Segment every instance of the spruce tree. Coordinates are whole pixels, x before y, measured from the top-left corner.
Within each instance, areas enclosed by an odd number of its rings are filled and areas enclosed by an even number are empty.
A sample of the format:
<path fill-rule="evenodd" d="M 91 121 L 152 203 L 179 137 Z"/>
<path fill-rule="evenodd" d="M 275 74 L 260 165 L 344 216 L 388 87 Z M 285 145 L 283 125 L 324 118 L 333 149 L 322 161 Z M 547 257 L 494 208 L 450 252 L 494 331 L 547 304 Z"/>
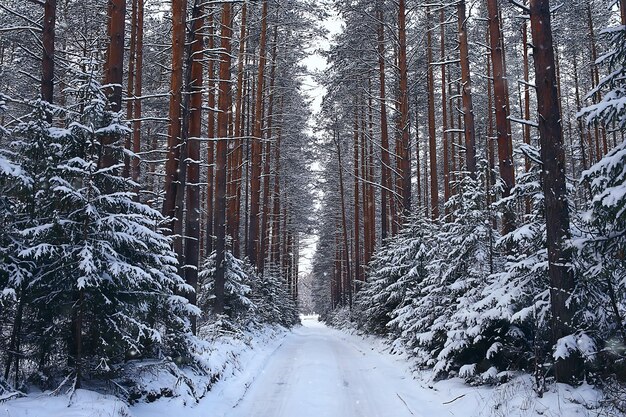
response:
<path fill-rule="evenodd" d="M 130 132 L 118 113 L 112 112 L 104 90 L 97 80 L 97 68 L 93 62 L 85 62 L 86 71 L 76 70 L 76 77 L 67 91 L 71 101 L 62 114 L 63 128 L 46 125 L 45 112 L 37 107 L 30 120 L 16 130 L 16 145 L 24 162 L 24 169 L 33 175 L 35 185 L 29 203 L 33 207 L 26 213 L 31 225 L 22 231 L 26 244 L 18 256 L 32 265 L 32 276 L 27 286 L 32 298 L 29 306 L 39 319 L 33 322 L 40 327 L 29 333 L 44 335 L 46 327 L 58 330 L 42 349 L 50 349 L 50 341 L 67 357 L 69 367 L 73 370 L 77 387 L 85 374 L 111 370 L 110 364 L 118 363 L 126 357 L 150 357 L 168 354 L 175 356 L 184 355 L 186 350 L 184 340 L 189 330 L 189 317 L 198 310 L 179 295 L 192 290 L 177 276 L 177 261 L 171 250 L 171 241 L 159 228 L 164 219 L 158 212 L 137 201 L 133 190 L 137 184 L 117 174 L 122 164 L 101 168 L 98 160 L 103 156 L 103 140 L 109 143 L 108 155 L 123 161 L 120 140 L 111 141 L 112 136 L 120 137 Z"/>

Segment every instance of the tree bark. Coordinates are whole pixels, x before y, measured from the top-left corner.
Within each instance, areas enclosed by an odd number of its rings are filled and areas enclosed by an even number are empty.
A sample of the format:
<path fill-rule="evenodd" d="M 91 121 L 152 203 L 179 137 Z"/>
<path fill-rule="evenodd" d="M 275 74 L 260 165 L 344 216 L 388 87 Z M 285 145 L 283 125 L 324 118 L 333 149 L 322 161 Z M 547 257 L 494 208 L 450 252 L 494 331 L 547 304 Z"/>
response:
<path fill-rule="evenodd" d="M 405 219 L 409 217 L 411 212 L 411 177 L 410 154 L 409 117 L 408 83 L 406 26 L 406 19 L 405 0 L 399 0 L 398 15 L 398 38 L 399 42 L 398 63 L 400 75 L 399 88 L 400 127 L 401 131 L 400 152 L 396 151 L 400 154 L 401 160 L 401 168 L 398 173 L 401 178 L 402 206 L 402 214 Z"/>
<path fill-rule="evenodd" d="M 370 237 L 371 247 L 370 245 L 369 259 L 375 250 L 376 242 L 376 204 L 374 180 L 375 173 L 374 160 L 374 147 L 373 120 L 374 116 L 373 97 L 371 89 L 371 78 L 368 77 L 368 125 L 369 147 L 366 142 L 366 148 L 369 148 L 367 166 L 369 176 L 368 191 L 368 206 L 370 229 Z"/>
<path fill-rule="evenodd" d="M 193 38 L 191 50 L 191 77 L 190 94 L 189 129 L 187 143 L 187 183 L 186 202 L 187 210 L 186 214 L 185 275 L 185 282 L 193 288 L 194 292 L 187 295 L 190 302 L 195 305 L 197 301 L 196 295 L 198 280 L 200 229 L 200 191 L 199 187 L 200 177 L 200 146 L 202 107 L 204 43 L 204 36 L 202 32 L 204 24 L 204 7 L 200 4 L 200 0 L 195 0 L 192 14 L 193 18 L 192 30 Z M 192 332 L 196 335 L 196 317 L 192 315 Z"/>
<path fill-rule="evenodd" d="M 107 90 L 107 94 L 111 107 L 111 111 L 118 112 L 121 110 L 124 55 L 125 19 L 126 0 L 109 0 L 109 31 L 108 35 L 109 41 L 107 47 L 104 84 L 110 86 Z M 103 149 L 100 161 L 100 168 L 112 167 L 118 162 L 112 148 L 120 139 L 117 135 L 106 135 L 102 142 Z"/>
<path fill-rule="evenodd" d="M 56 5 L 56 0 L 46 0 L 44 6 L 44 13 L 42 37 L 43 48 L 42 69 L 41 94 L 42 100 L 53 104 L 54 78 L 54 66 L 55 44 Z M 52 115 L 48 113 L 47 118 L 48 123 L 52 123 Z"/>
<path fill-rule="evenodd" d="M 341 201 L 341 215 L 345 257 L 346 265 L 346 278 L 347 282 L 345 287 L 347 291 L 348 301 L 348 305 L 351 310 L 352 306 L 352 278 L 350 260 L 350 248 L 347 224 L 347 214 L 345 204 L 345 191 L 343 177 L 343 165 L 340 140 L 338 133 L 335 132 L 334 138 L 337 150 L 339 181 L 339 193 Z"/>
<path fill-rule="evenodd" d="M 443 158 L 444 199 L 444 206 L 445 206 L 450 197 L 450 178 L 449 157 L 448 128 L 447 111 L 446 76 L 445 51 L 445 8 L 442 7 L 440 11 L 440 50 L 441 72 L 441 90 L 442 112 L 442 122 Z M 447 206 L 445 210 L 446 215 L 450 212 Z"/>
<path fill-rule="evenodd" d="M 134 97 L 134 83 L 137 48 L 136 44 L 137 26 L 137 0 L 131 0 L 131 15 L 129 53 L 128 65 L 127 88 L 126 117 L 128 120 L 132 119 L 134 112 L 134 105 L 135 101 Z M 131 166 L 131 157 L 128 155 L 124 155 L 124 166 L 123 177 L 130 177 Z M 126 144 L 125 148 L 129 151 L 132 147 L 133 133 L 126 135 Z"/>
<path fill-rule="evenodd" d="M 215 89 L 216 83 L 214 79 L 215 75 L 215 61 L 214 54 L 212 51 L 207 64 L 208 87 L 207 85 L 208 95 L 207 146 L 207 185 L 206 208 L 207 217 L 206 224 L 206 255 L 210 257 L 214 248 L 214 227 L 215 217 L 214 213 L 215 185 L 215 142 L 216 134 L 215 130 L 216 114 L 214 110 L 216 105 L 216 93 Z M 215 19 L 213 15 L 214 9 L 212 9 L 209 16 L 208 33 L 208 48 L 211 52 L 215 47 L 215 30 L 214 25 Z"/>
<path fill-rule="evenodd" d="M 588 166 L 585 139 L 585 131 L 582 119 L 577 117 L 577 123 L 579 134 L 579 145 L 581 150 L 582 166 L 582 170 L 586 170 Z M 578 67 L 577 69 L 576 57 L 572 60 L 574 72 L 575 94 L 576 106 L 579 110 L 582 106 L 579 86 Z"/>
<path fill-rule="evenodd" d="M 360 234 L 360 223 L 359 178 L 359 169 L 360 165 L 359 158 L 359 122 L 358 99 L 356 99 L 354 109 L 353 148 L 354 192 L 354 201 L 353 205 L 354 209 L 354 222 L 353 226 L 354 234 L 354 249 L 353 258 L 355 267 L 354 271 L 355 281 L 359 281 L 361 278 L 361 266 L 360 261 L 361 257 Z"/>
<path fill-rule="evenodd" d="M 591 4 L 587 2 L 587 20 L 589 32 L 589 38 L 591 54 L 591 66 L 590 64 L 592 82 L 594 87 L 600 84 L 599 70 L 596 64 L 598 57 L 595 34 L 591 8 Z M 596 151 L 596 158 L 599 160 L 608 153 L 608 146 L 606 134 L 606 130 L 600 125 L 596 124 L 595 129 Z M 597 92 L 594 96 L 594 103 L 600 102 L 601 98 L 600 92 Z"/>
<path fill-rule="evenodd" d="M 433 60 L 432 45 L 432 32 L 429 27 L 427 34 L 427 78 L 428 100 L 429 143 L 430 165 L 430 188 L 431 210 L 431 215 L 434 220 L 439 219 L 438 181 L 437 168 L 436 139 L 436 134 L 434 102 L 434 77 L 432 64 Z M 426 10 L 427 22 L 430 22 L 431 15 L 429 6 Z"/>
<path fill-rule="evenodd" d="M 524 86 L 524 120 L 530 120 L 530 96 L 529 79 L 528 40 L 528 35 L 527 24 L 524 20 L 522 23 L 523 70 L 525 83 Z M 530 125 L 526 124 L 523 126 L 524 138 L 524 144 L 531 145 L 531 136 Z M 525 202 L 525 210 L 526 214 L 529 214 L 531 210 L 531 202 L 528 197 Z M 531 168 L 530 159 L 526 155 L 525 160 L 525 172 L 528 173 Z"/>
<path fill-rule="evenodd" d="M 471 92 L 472 87 L 471 82 L 469 56 L 466 23 L 466 11 L 465 0 L 460 0 L 457 4 L 460 60 L 462 85 L 462 94 L 465 142 L 466 164 L 466 168 L 472 176 L 476 174 L 476 156 L 475 133 L 474 115 Z"/>
<path fill-rule="evenodd" d="M 267 26 L 268 4 L 268 0 L 263 0 L 261 22 L 261 29 L 259 45 L 259 57 L 258 76 L 255 105 L 255 120 L 251 152 L 250 202 L 248 245 L 248 258 L 254 265 L 258 267 L 257 250 L 259 243 L 259 225 L 261 182 L 262 134 L 263 128 L 263 103 L 264 79 L 266 60 Z"/>
<path fill-rule="evenodd" d="M 269 100 L 267 116 L 267 121 L 264 165 L 263 170 L 263 195 L 262 208 L 261 235 L 260 244 L 258 250 L 259 258 L 257 262 L 261 271 L 263 271 L 267 253 L 270 244 L 269 235 L 270 188 L 270 182 L 271 160 L 273 136 L 273 117 L 275 97 L 275 81 L 277 60 L 278 24 L 274 28 L 272 43 L 272 60 L 270 72 Z"/>
<path fill-rule="evenodd" d="M 498 159 L 500 175 L 503 181 L 503 197 L 506 198 L 510 196 L 511 191 L 515 184 L 514 169 L 512 151 L 512 141 L 509 120 L 509 107 L 506 77 L 506 70 L 504 64 L 504 44 L 500 24 L 498 5 L 498 0 L 487 0 L 487 5 L 489 20 L 490 46 L 493 75 L 494 97 L 497 141 L 498 145 Z M 513 212 L 506 210 L 503 214 L 503 235 L 513 231 L 515 227 L 515 216 Z"/>
<path fill-rule="evenodd" d="M 237 81 L 235 107 L 235 147 L 233 161 L 233 174 L 231 178 L 228 205 L 229 220 L 228 221 L 228 235 L 232 237 L 233 252 L 239 255 L 239 235 L 241 188 L 242 184 L 243 141 L 244 131 L 243 115 L 244 105 L 243 101 L 244 93 L 244 70 L 246 42 L 247 22 L 247 1 L 244 1 L 241 9 L 241 13 L 237 73 Z"/>
<path fill-rule="evenodd" d="M 380 89 L 380 107 L 381 151 L 382 166 L 381 167 L 381 233 L 383 242 L 387 238 L 389 231 L 389 226 L 392 219 L 392 214 L 389 208 L 389 193 L 392 191 L 391 186 L 390 163 L 388 130 L 386 100 L 385 73 L 385 40 L 384 33 L 385 29 L 384 22 L 383 1 L 378 0 L 376 12 L 378 21 L 377 45 L 379 69 Z"/>
<path fill-rule="evenodd" d="M 220 314 L 224 312 L 225 261 L 226 239 L 226 189 L 227 185 L 226 178 L 226 167 L 228 148 L 227 144 L 229 124 L 229 114 L 231 110 L 230 81 L 231 53 L 232 23 L 232 3 L 227 2 L 222 5 L 221 30 L 221 52 L 219 70 L 219 88 L 217 130 L 217 139 L 215 165 L 215 177 L 216 182 L 215 203 L 216 265 L 215 285 L 214 289 L 215 293 L 214 314 Z"/>
<path fill-rule="evenodd" d="M 281 209 L 281 193 L 280 188 L 282 168 L 281 165 L 281 152 L 282 130 L 279 128 L 276 141 L 274 161 L 275 167 L 273 194 L 272 227 L 272 249 L 271 262 L 277 265 L 281 265 L 280 249 L 281 225 L 280 217 Z"/>
<path fill-rule="evenodd" d="M 165 168 L 165 181 L 164 185 L 165 195 L 163 205 L 163 215 L 171 219 L 170 230 L 174 230 L 175 219 L 176 197 L 179 185 L 179 165 L 181 146 L 181 125 L 183 77 L 183 65 L 185 45 L 186 0 L 172 0 L 171 8 L 172 12 L 172 65 L 170 85 L 169 117 L 167 154 Z"/>
<path fill-rule="evenodd" d="M 136 39 L 136 56 L 134 84 L 134 92 L 135 98 L 134 102 L 133 123 L 133 142 L 132 149 L 136 156 L 141 152 L 141 126 L 142 104 L 141 98 L 142 93 L 143 73 L 143 44 L 144 22 L 144 0 L 137 0 L 137 6 Z M 137 183 L 140 173 L 140 158 L 135 156 L 132 160 L 131 169 L 131 178 Z"/>
<path fill-rule="evenodd" d="M 562 130 L 556 86 L 555 64 L 552 37 L 550 6 L 548 0 L 531 0 L 530 5 L 531 26 L 534 49 L 534 59 L 537 96 L 539 129 L 541 148 L 542 172 L 542 185 L 545 198 L 545 207 L 549 269 L 552 322 L 552 342 L 556 343 L 559 339 L 572 333 L 574 304 L 570 298 L 575 285 L 574 277 L 570 268 L 571 256 L 566 246 L 570 236 L 569 214 L 566 191 L 565 169 Z M 578 371 L 578 361 L 571 358 L 556 360 L 555 371 L 557 382 L 572 382 Z"/>

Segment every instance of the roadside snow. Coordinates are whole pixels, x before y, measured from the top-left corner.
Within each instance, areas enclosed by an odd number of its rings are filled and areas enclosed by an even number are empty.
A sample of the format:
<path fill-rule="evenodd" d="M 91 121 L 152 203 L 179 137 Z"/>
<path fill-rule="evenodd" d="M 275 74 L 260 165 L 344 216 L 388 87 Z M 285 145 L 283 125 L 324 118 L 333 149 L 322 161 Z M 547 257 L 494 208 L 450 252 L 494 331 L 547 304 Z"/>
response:
<path fill-rule="evenodd" d="M 289 333 L 257 335 L 256 339 L 225 354 L 224 358 L 237 358 L 227 371 L 197 403 L 185 397 L 163 398 L 151 403 L 139 403 L 130 407 L 113 397 L 79 390 L 70 402 L 66 396 L 51 397 L 45 394 L 32 394 L 27 397 L 0 403 L 0 416 L 18 417 L 35 416 L 58 417 L 62 416 L 161 417 L 177 416 L 192 417 L 408 417 L 413 416 L 432 417 L 455 416 L 466 417 L 499 416 L 514 417 L 607 416 L 606 410 L 599 409 L 602 393 L 587 384 L 576 388 L 558 384 L 538 399 L 529 376 L 523 376 L 497 387 L 472 387 L 459 378 L 431 383 L 427 373 L 411 372 L 410 358 L 388 353 L 388 347 L 379 339 L 362 337 L 327 327 L 317 321 L 317 317 L 304 317 L 302 326 Z"/>

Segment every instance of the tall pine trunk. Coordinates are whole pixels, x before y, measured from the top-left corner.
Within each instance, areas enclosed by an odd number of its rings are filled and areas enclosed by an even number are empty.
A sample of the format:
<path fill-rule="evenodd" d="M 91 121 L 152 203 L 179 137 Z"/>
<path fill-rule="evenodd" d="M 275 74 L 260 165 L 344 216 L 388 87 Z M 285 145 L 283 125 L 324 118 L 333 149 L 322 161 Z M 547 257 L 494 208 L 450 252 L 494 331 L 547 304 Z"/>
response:
<path fill-rule="evenodd" d="M 381 140 L 381 157 L 382 161 L 381 170 L 381 233 L 383 242 L 387 238 L 389 231 L 389 226 L 392 219 L 392 212 L 389 206 L 390 194 L 393 199 L 391 179 L 389 145 L 386 101 L 385 74 L 385 31 L 383 5 L 383 0 L 378 0 L 376 13 L 379 22 L 378 26 L 377 41 L 380 88 L 380 118 Z"/>
<path fill-rule="evenodd" d="M 561 120 L 559 109 L 551 24 L 550 6 L 548 0 L 531 0 L 530 5 L 531 26 L 534 49 L 534 57 L 542 167 L 542 186 L 544 194 L 548 252 L 552 322 L 552 342 L 557 343 L 560 338 L 570 335 L 574 327 L 572 322 L 575 306 L 570 298 L 575 285 L 574 277 L 570 266 L 571 260 L 570 252 L 566 246 L 570 236 L 569 212 L 566 190 L 564 153 Z M 578 372 L 578 361 L 574 358 L 570 357 L 566 359 L 557 359 L 555 367 L 556 379 L 561 382 L 571 382 Z"/>
<path fill-rule="evenodd" d="M 428 101 L 429 148 L 430 164 L 430 187 L 431 209 L 431 215 L 433 219 L 439 219 L 439 214 L 438 186 L 437 163 L 436 136 L 434 101 L 434 76 L 432 62 L 433 62 L 432 43 L 432 32 L 429 27 L 427 34 L 427 79 Z M 427 22 L 430 22 L 430 8 L 427 6 L 426 14 L 427 18 Z"/>
<path fill-rule="evenodd" d="M 236 97 L 235 102 L 235 117 L 234 121 L 235 125 L 235 145 L 232 170 L 233 172 L 229 186 L 229 192 L 228 211 L 229 215 L 228 226 L 228 234 L 232 239 L 233 252 L 239 256 L 239 242 L 240 207 L 242 180 L 243 145 L 244 127 L 243 115 L 244 105 L 244 68 L 246 43 L 247 19 L 247 11 L 248 5 L 246 0 L 242 3 L 241 13 L 237 73 Z"/>
<path fill-rule="evenodd" d="M 360 166 L 359 161 L 359 112 L 358 106 L 359 102 L 357 97 L 355 101 L 354 111 L 353 142 L 353 148 L 354 196 L 353 194 L 354 222 L 353 226 L 354 234 L 354 251 L 353 255 L 354 265 L 354 273 L 355 281 L 359 281 L 361 276 L 361 266 L 360 261 L 361 257 L 360 226 L 360 212 L 359 189 L 359 170 Z"/>
<path fill-rule="evenodd" d="M 402 208 L 402 214 L 405 219 L 409 217 L 411 212 L 411 177 L 410 154 L 409 117 L 407 53 L 405 0 L 399 0 L 398 15 L 398 38 L 399 42 L 398 63 L 400 75 L 399 86 L 399 99 L 400 121 L 401 136 L 400 143 L 400 150 L 395 151 L 400 154 L 401 162 L 398 174 L 401 178 Z"/>
<path fill-rule="evenodd" d="M 211 51 L 215 48 L 215 32 L 214 25 L 215 19 L 213 14 L 216 9 L 212 7 L 211 12 L 208 17 L 209 21 L 208 28 L 208 47 L 210 54 L 207 65 L 207 73 L 208 81 L 207 85 L 208 95 L 207 146 L 207 173 L 206 218 L 206 255 L 210 256 L 214 248 L 214 224 L 215 220 L 214 211 L 215 183 L 215 149 L 216 145 L 214 140 L 216 136 L 215 128 L 216 116 L 214 109 L 216 105 L 215 59 L 215 53 Z"/>
<path fill-rule="evenodd" d="M 445 206 L 450 197 L 450 178 L 449 155 L 448 126 L 446 82 L 447 76 L 446 78 L 445 49 L 445 8 L 442 7 L 440 11 L 440 50 L 441 72 L 441 91 L 442 113 L 442 119 L 443 165 L 444 195 L 444 206 Z M 445 210 L 446 216 L 448 213 L 450 208 L 446 207 Z"/>
<path fill-rule="evenodd" d="M 179 185 L 179 165 L 181 145 L 181 126 L 183 75 L 183 65 L 185 45 L 186 0 L 172 0 L 171 8 L 172 12 L 172 63 L 170 85 L 169 118 L 167 153 L 165 168 L 165 182 L 164 186 L 165 194 L 163 205 L 163 215 L 171 219 L 170 227 L 173 231 L 176 205 L 176 197 Z"/>
<path fill-rule="evenodd" d="M 134 86 L 134 91 L 135 99 L 133 105 L 134 109 L 132 117 L 133 119 L 133 136 L 132 149 L 134 154 L 137 155 L 141 152 L 141 126 L 142 104 L 141 97 L 142 93 L 143 73 L 143 48 L 144 26 L 144 0 L 137 0 L 136 42 L 136 46 Z M 131 165 L 131 178 L 137 183 L 140 173 L 140 161 L 139 157 L 133 157 Z"/>
<path fill-rule="evenodd" d="M 125 18 L 126 4 L 125 0 L 109 0 L 109 27 L 107 51 L 106 55 L 104 84 L 110 86 L 107 91 L 107 95 L 111 106 L 111 111 L 116 112 L 121 111 L 124 55 L 125 23 Z M 113 166 L 118 162 L 115 157 L 112 147 L 120 138 L 115 135 L 106 135 L 102 143 L 103 147 L 100 163 L 100 167 L 104 168 Z"/>
<path fill-rule="evenodd" d="M 460 0 L 457 4 L 458 28 L 462 89 L 462 110 L 464 122 L 466 168 L 472 176 L 476 174 L 476 155 L 475 134 L 474 113 L 472 99 L 472 91 L 467 33 L 466 22 L 467 21 L 465 0 Z"/>
<path fill-rule="evenodd" d="M 56 15 L 56 0 L 46 0 L 44 6 L 44 15 L 42 35 L 43 52 L 42 63 L 41 94 L 42 100 L 53 104 L 54 78 L 55 35 Z M 51 115 L 47 115 L 49 124 L 52 122 Z"/>
<path fill-rule="evenodd" d="M 228 2 L 222 5 L 221 30 L 221 49 L 219 71 L 219 86 L 217 130 L 217 140 L 215 160 L 215 204 L 216 266 L 214 293 L 215 297 L 214 308 L 215 315 L 224 313 L 225 291 L 225 261 L 226 239 L 226 208 L 227 166 L 229 115 L 231 111 L 230 80 L 232 27 L 232 3 Z"/>
<path fill-rule="evenodd" d="M 193 21 L 192 27 L 191 68 L 191 73 L 189 123 L 189 130 L 187 142 L 187 178 L 185 235 L 186 239 L 185 246 L 185 282 L 193 288 L 194 292 L 188 295 L 189 301 L 195 305 L 197 300 L 196 293 L 198 281 L 198 273 L 200 250 L 200 191 L 199 187 L 200 179 L 200 141 L 202 125 L 203 72 L 204 46 L 204 36 L 202 32 L 204 24 L 204 7 L 200 4 L 200 0 L 195 0 L 192 17 Z M 196 323 L 195 316 L 192 316 L 192 332 L 196 334 Z"/>
<path fill-rule="evenodd" d="M 512 150 L 512 143 L 509 116 L 509 108 L 506 78 L 506 71 L 504 63 L 504 45 L 499 16 L 498 0 L 487 0 L 487 5 L 489 20 L 490 45 L 493 82 L 497 142 L 498 146 L 498 159 L 500 175 L 503 181 L 503 197 L 506 198 L 510 196 L 511 191 L 515 184 Z M 515 216 L 513 212 L 507 210 L 504 214 L 503 225 L 503 233 L 507 234 L 515 228 Z"/>
<path fill-rule="evenodd" d="M 268 4 L 268 0 L 263 0 L 261 22 L 261 29 L 259 45 L 259 55 L 258 76 L 255 105 L 255 118 L 251 154 L 250 197 L 249 227 L 247 248 L 249 261 L 258 267 L 258 252 L 260 224 L 259 218 L 260 210 L 261 178 L 262 160 L 263 104 L 264 79 L 266 60 L 267 26 Z"/>

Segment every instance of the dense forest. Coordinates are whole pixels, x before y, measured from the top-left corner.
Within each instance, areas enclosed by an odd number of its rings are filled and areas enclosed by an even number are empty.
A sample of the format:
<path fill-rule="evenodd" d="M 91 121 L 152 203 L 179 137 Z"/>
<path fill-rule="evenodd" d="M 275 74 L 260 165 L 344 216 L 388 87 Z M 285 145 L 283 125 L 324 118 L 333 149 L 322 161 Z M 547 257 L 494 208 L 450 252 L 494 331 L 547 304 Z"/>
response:
<path fill-rule="evenodd" d="M 318 249 L 313 264 L 317 310 L 341 326 L 349 321 L 364 332 L 384 335 L 413 354 L 419 367 L 432 368 L 435 379 L 460 375 L 475 383 L 503 382 L 515 370 L 534 374 L 537 392 L 543 391 L 546 379 L 572 382 L 594 377 L 600 380 L 625 378 L 626 315 L 626 164 L 624 88 L 626 49 L 626 1 L 475 1 L 430 2 L 338 1 L 334 6 L 345 27 L 327 51 L 328 66 L 321 79 L 327 90 L 318 121 L 324 132 L 318 137 L 323 161 Z"/>
<path fill-rule="evenodd" d="M 302 88 L 300 63 L 316 33 L 317 9 L 306 1 L 268 2 L 232 2 L 113 0 L 105 8 L 100 1 L 19 1 L 0 2 L 0 287 L 0 359 L 3 381 L 17 387 L 28 381 L 52 387 L 62 377 L 79 388 L 83 380 L 124 376 L 124 363 L 130 359 L 164 358 L 173 363 L 196 363 L 206 350 L 202 342 L 222 332 L 269 324 L 294 325 L 298 320 L 296 311 L 299 234 L 306 227 L 310 187 L 307 121 L 310 113 Z"/>
<path fill-rule="evenodd" d="M 133 378 L 126 365 L 133 360 L 159 360 L 163 366 L 192 366 L 201 369 L 215 337 L 269 325 L 296 326 L 304 240 L 316 240 L 310 273 L 315 308 L 328 322 L 387 337 L 396 348 L 405 350 L 436 378 L 460 376 L 473 383 L 503 383 L 515 370 L 532 374 L 539 394 L 550 380 L 568 383 L 626 381 L 626 0 L 497 0 L 428 2 L 419 0 L 261 0 L 255 1 L 143 0 L 65 0 L 0 0 L 0 389 L 36 384 L 45 388 Z M 326 68 L 312 75 L 303 61 L 314 53 L 324 57 Z M 324 90 L 319 112 L 313 104 L 310 82 Z M 337 34 L 329 37 L 324 21 L 341 26 Z"/>

